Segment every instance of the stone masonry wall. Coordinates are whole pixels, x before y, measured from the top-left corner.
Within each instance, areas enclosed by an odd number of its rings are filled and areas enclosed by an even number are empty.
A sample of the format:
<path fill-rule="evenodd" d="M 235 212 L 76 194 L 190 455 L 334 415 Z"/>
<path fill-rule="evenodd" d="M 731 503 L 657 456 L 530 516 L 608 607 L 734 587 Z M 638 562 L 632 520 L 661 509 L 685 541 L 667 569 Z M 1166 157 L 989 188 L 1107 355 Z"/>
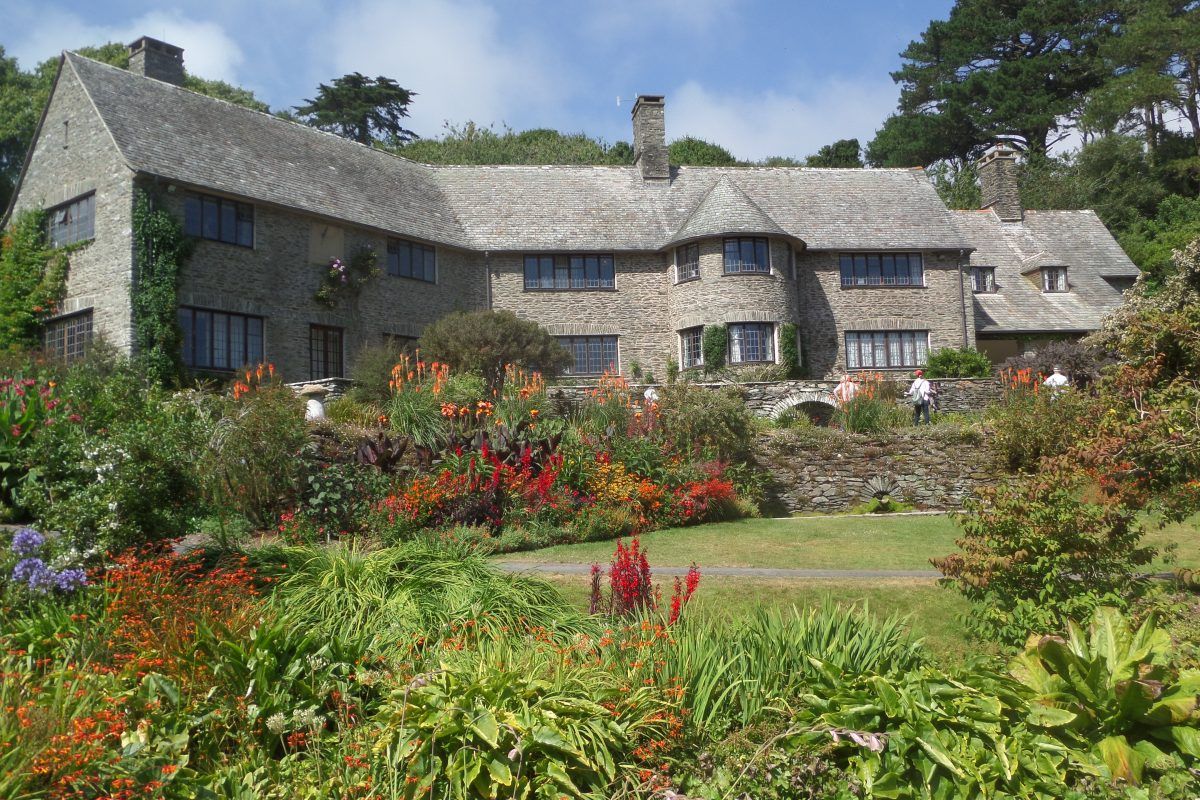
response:
<path fill-rule="evenodd" d="M 964 347 L 964 319 L 966 328 L 966 347 L 975 345 L 974 319 L 969 288 L 964 285 L 957 253 L 923 252 L 925 287 L 859 287 L 842 289 L 840 279 L 840 253 L 815 251 L 801 254 L 798 260 L 800 329 L 810 375 L 833 378 L 845 369 L 844 334 L 846 330 L 929 330 L 929 352 L 946 347 Z"/>
<path fill-rule="evenodd" d="M 265 354 L 290 382 L 310 379 L 309 326 L 313 324 L 343 328 L 345 373 L 349 374 L 355 354 L 365 344 L 382 341 L 384 335 L 418 337 L 425 326 L 452 311 L 485 308 L 487 290 L 482 256 L 436 246 L 437 281 L 430 283 L 386 274 L 387 237 L 375 232 L 352 228 L 288 210 L 255 204 L 255 244 L 253 248 L 200 239 L 182 274 L 180 304 L 265 317 Z M 323 232 L 345 259 L 363 245 L 374 247 L 382 274 L 356 296 L 346 295 L 333 310 L 312 300 L 331 253 L 329 247 L 316 247 Z M 182 219 L 184 199 L 190 192 L 181 187 L 165 195 L 168 207 Z"/>
<path fill-rule="evenodd" d="M 982 486 L 994 483 L 998 475 L 987 441 L 969 437 L 934 437 L 925 428 L 881 436 L 861 436 L 822 431 L 814 432 L 771 431 L 756 440 L 755 461 L 773 478 L 769 498 L 792 513 L 813 511 L 828 512 L 844 511 L 869 500 L 880 489 L 921 509 L 957 509 Z"/>
<path fill-rule="evenodd" d="M 59 308 L 64 315 L 91 309 L 93 314 L 93 334 L 126 351 L 133 341 L 129 294 L 132 271 L 132 172 L 128 169 L 69 64 L 61 74 L 14 205 L 14 214 L 31 209 L 48 209 L 95 192 L 94 241 L 71 255 L 65 297 Z"/>
<path fill-rule="evenodd" d="M 736 384 L 750 412 L 757 416 L 773 418 L 780 412 L 797 404 L 807 402 L 832 404 L 832 391 L 838 382 L 830 380 L 797 380 L 787 381 Z M 981 411 L 1001 396 L 1003 387 L 996 378 L 937 380 L 940 391 L 939 409 L 944 412 L 958 412 Z M 547 390 L 550 399 L 566 404 L 577 404 L 583 400 L 586 393 L 595 387 L 588 385 L 550 385 Z M 727 383 L 699 383 L 693 385 L 712 390 L 717 390 L 732 385 Z M 647 385 L 630 385 L 634 398 L 642 396 Z M 908 389 L 908 380 L 900 381 L 903 390 Z"/>
<path fill-rule="evenodd" d="M 644 369 L 658 375 L 665 375 L 667 359 L 675 357 L 674 333 L 669 326 L 666 295 L 668 260 L 666 256 L 654 253 L 618 253 L 614 254 L 615 286 L 610 290 L 525 290 L 523 254 L 505 253 L 492 255 L 489 262 L 493 309 L 511 311 L 523 318 L 535 321 L 555 335 L 618 335 L 619 369 L 627 375 L 634 360 Z"/>
<path fill-rule="evenodd" d="M 700 241 L 700 277 L 680 283 L 674 283 L 675 272 L 673 268 L 668 271 L 666 282 L 671 329 L 674 333 L 688 328 L 742 322 L 769 322 L 775 324 L 778 338 L 779 325 L 797 321 L 797 300 L 796 285 L 791 274 L 790 247 L 787 242 L 776 240 L 770 242 L 771 274 L 724 274 L 723 238 Z M 673 357 L 678 361 L 681 357 L 676 334 Z M 776 360 L 780 357 L 776 346 Z"/>

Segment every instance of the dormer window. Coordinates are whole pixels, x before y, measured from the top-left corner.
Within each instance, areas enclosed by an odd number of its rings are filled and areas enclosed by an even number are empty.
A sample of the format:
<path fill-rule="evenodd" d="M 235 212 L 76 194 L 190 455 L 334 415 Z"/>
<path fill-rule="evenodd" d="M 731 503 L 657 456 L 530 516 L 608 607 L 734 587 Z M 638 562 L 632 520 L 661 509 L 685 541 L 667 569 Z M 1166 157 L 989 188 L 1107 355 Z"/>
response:
<path fill-rule="evenodd" d="M 971 267 L 971 273 L 972 291 L 975 293 L 991 293 L 996 291 L 995 276 L 995 267 Z"/>
<path fill-rule="evenodd" d="M 1042 291 L 1045 293 L 1064 293 L 1069 291 L 1069 286 L 1067 276 L 1067 267 L 1063 266 L 1053 266 L 1049 267 L 1043 267 L 1041 271 L 1042 277 Z"/>

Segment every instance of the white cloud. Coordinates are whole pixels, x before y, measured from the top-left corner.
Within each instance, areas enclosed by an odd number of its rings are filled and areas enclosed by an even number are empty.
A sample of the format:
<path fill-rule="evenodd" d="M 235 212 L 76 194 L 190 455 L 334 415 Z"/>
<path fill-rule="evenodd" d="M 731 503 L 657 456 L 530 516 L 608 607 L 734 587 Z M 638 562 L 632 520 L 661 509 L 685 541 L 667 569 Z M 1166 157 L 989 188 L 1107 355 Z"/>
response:
<path fill-rule="evenodd" d="M 22 35 L 17 41 L 5 42 L 7 54 L 17 57 L 22 67 L 28 69 L 43 60 L 55 56 L 61 51 L 113 41 L 128 44 L 144 34 L 184 48 L 185 65 L 189 72 L 205 78 L 237 83 L 244 56 L 240 48 L 219 24 L 187 17 L 177 12 L 153 11 L 132 19 L 112 24 L 91 24 L 72 12 L 31 4 L 16 6 L 12 11 L 13 29 L 22 30 Z"/>
<path fill-rule="evenodd" d="M 619 35 L 623 40 L 642 39 L 658 39 L 664 32 L 697 31 L 710 30 L 738 14 L 737 0 L 609 0 L 603 3 L 586 4 L 585 26 L 594 35 Z"/>
<path fill-rule="evenodd" d="M 815 83 L 812 92 L 788 92 L 770 91 L 747 94 L 713 91 L 694 81 L 689 81 L 667 96 L 666 120 L 668 139 L 695 136 L 724 146 L 740 159 L 755 160 L 775 155 L 802 157 L 814 153 L 822 146 L 843 138 L 858 138 L 864 147 L 895 107 L 897 89 L 887 77 L 881 80 L 854 81 L 832 77 Z"/>
<path fill-rule="evenodd" d="M 523 34 L 514 20 L 503 22 L 494 7 L 479 0 L 452 0 L 445 2 L 365 0 L 340 6 L 326 32 L 313 42 L 312 61 L 329 65 L 319 80 L 356 71 L 372 76 L 384 75 L 418 94 L 411 107 L 410 127 L 425 137 L 439 135 L 443 121 L 460 123 L 471 120 L 484 125 L 503 123 L 507 114 L 519 114 L 524 118 L 542 116 L 562 102 L 566 94 L 566 67 L 549 57 L 546 44 Z M 329 42 L 353 42 L 353 46 L 328 47 Z"/>

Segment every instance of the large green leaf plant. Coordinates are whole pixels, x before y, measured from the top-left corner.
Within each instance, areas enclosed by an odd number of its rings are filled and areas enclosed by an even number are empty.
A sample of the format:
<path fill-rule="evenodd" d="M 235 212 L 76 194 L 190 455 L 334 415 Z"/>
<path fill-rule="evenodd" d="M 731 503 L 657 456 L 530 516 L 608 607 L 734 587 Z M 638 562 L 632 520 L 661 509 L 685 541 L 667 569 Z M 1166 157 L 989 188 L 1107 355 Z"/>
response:
<path fill-rule="evenodd" d="M 1086 631 L 1072 621 L 1065 636 L 1033 636 L 1024 650 L 1011 664 L 1010 673 L 1033 692 L 1029 722 L 1071 747 L 1072 759 L 1083 769 L 1108 780 L 1140 783 L 1146 770 L 1158 772 L 1180 767 L 1195 767 L 1200 755 L 1200 670 L 1174 670 L 1170 664 L 1171 644 L 1167 633 L 1157 628 L 1153 616 L 1134 631 L 1126 618 L 1114 608 L 1098 607 Z"/>

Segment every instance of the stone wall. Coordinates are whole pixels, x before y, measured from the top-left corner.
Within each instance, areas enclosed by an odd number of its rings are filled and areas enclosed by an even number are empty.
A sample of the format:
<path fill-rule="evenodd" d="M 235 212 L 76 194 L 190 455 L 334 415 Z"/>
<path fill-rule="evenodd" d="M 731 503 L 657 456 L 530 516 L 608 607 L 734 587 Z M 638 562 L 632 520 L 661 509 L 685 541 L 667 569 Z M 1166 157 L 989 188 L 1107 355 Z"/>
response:
<path fill-rule="evenodd" d="M 801 337 L 809 375 L 833 377 L 845 370 L 845 331 L 907 330 L 929 330 L 929 352 L 944 348 L 972 347 L 975 343 L 974 319 L 969 286 L 963 284 L 962 263 L 958 253 L 925 251 L 923 255 L 925 287 L 885 286 L 841 288 L 840 253 L 811 251 L 801 255 L 797 263 Z"/>
<path fill-rule="evenodd" d="M 92 310 L 94 335 L 126 351 L 132 343 L 130 288 L 132 276 L 132 198 L 133 176 L 69 64 L 64 66 L 44 119 L 14 205 L 14 214 L 31 209 L 50 209 L 94 192 L 94 237 L 91 243 L 71 254 L 65 296 L 58 310 L 64 315 Z"/>
<path fill-rule="evenodd" d="M 792 380 L 786 381 L 736 384 L 722 383 L 698 383 L 694 385 L 714 391 L 735 384 L 742 394 L 748 409 L 758 417 L 775 418 L 783 411 L 800 404 L 813 402 L 833 405 L 832 391 L 838 382 L 826 380 Z M 956 412 L 981 411 L 1001 396 L 1002 388 L 999 380 L 992 378 L 978 379 L 937 380 L 940 391 L 940 410 Z M 550 385 L 546 391 L 552 400 L 570 405 L 580 403 L 587 392 L 595 387 L 589 385 Z M 635 398 L 642 396 L 647 385 L 631 385 L 630 389 Z M 908 379 L 898 382 L 903 392 L 909 385 Z"/>
<path fill-rule="evenodd" d="M 886 492 L 921 509 L 957 509 L 982 486 L 994 483 L 998 475 L 994 458 L 982 435 L 927 429 L 916 429 L 878 436 L 847 435 L 833 430 L 774 431 L 761 435 L 756 442 L 755 461 L 771 475 L 772 483 L 767 499 L 788 512 L 843 512 L 867 501 L 878 492 Z"/>

